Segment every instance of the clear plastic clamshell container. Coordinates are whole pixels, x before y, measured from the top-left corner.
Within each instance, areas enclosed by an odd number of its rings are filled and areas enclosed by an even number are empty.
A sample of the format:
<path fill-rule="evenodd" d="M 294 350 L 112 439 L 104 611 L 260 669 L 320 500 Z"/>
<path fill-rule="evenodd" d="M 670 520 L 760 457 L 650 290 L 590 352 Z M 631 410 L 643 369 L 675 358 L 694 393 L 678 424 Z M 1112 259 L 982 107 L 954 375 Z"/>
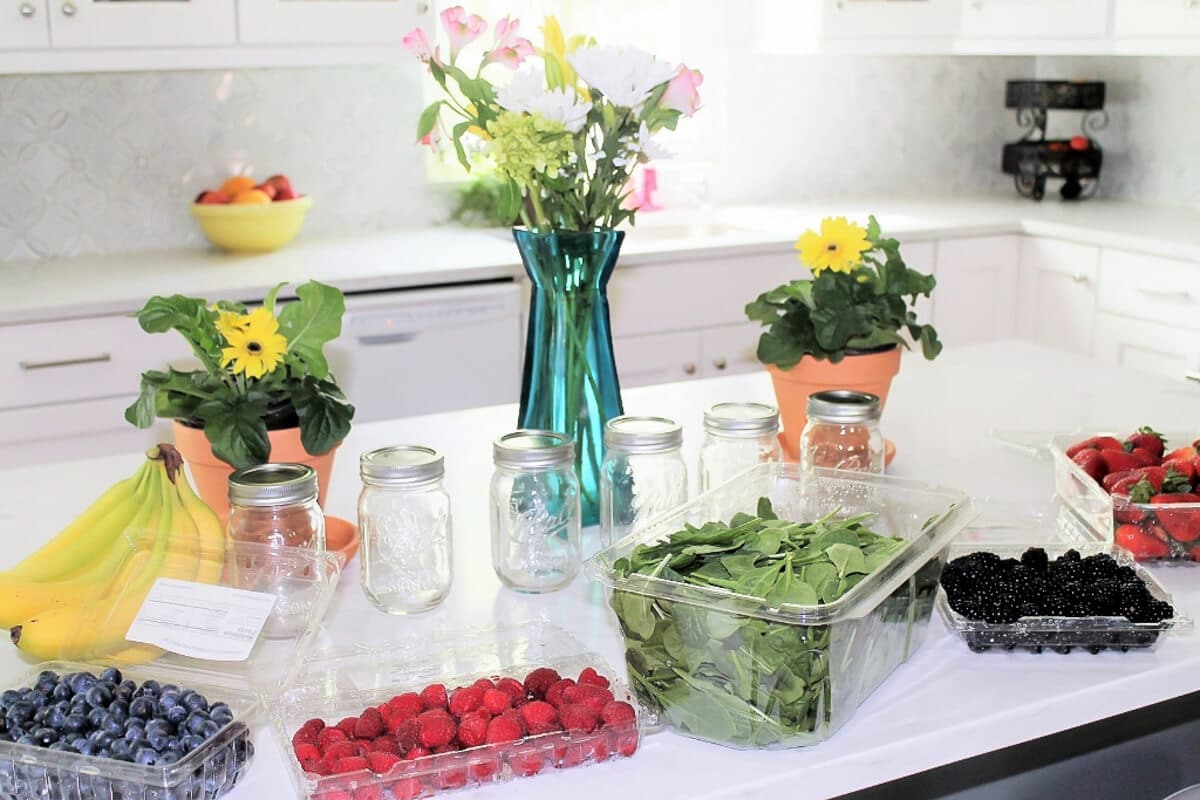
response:
<path fill-rule="evenodd" d="M 586 765 L 632 756 L 653 719 L 605 661 L 559 627 L 540 621 L 518 627 L 499 627 L 412 636 L 387 642 L 325 650 L 309 655 L 296 686 L 273 703 L 271 718 L 299 795 L 312 798 L 353 796 L 400 800 L 430 796 L 465 787 L 478 787 L 536 775 L 545 771 Z M 292 738 L 308 719 L 321 719 L 330 726 L 349 716 L 359 716 L 367 707 L 378 707 L 401 693 L 418 692 L 431 683 L 442 683 L 451 697 L 456 687 L 468 686 L 480 678 L 514 677 L 519 681 L 537 667 L 551 667 L 563 677 L 576 677 L 588 666 L 610 679 L 614 700 L 629 702 L 637 712 L 634 722 L 601 726 L 590 732 L 566 731 L 529 735 L 518 741 L 482 745 L 400 761 L 382 775 L 366 769 L 329 775 L 306 773 L 296 758 Z"/>
<path fill-rule="evenodd" d="M 624 639 L 627 668 L 635 695 L 663 722 L 686 735 L 738 748 L 788 748 L 818 743 L 836 732 L 889 674 L 918 648 L 928 628 L 946 547 L 973 517 L 972 505 L 964 493 L 915 481 L 822 469 L 807 473 L 794 464 L 765 463 L 655 519 L 597 555 L 588 563 L 588 574 L 613 589 L 612 601 Z M 864 524 L 877 534 L 902 538 L 907 544 L 835 602 L 816 605 L 771 605 L 762 598 L 640 574 L 622 577 L 615 564 L 639 546 L 663 541 L 686 525 L 728 520 L 737 513 L 754 514 L 760 497 L 769 497 L 778 518 L 803 523 L 833 514 L 848 517 L 866 513 L 873 516 Z"/>
<path fill-rule="evenodd" d="M 1052 438 L 1050 447 L 1055 467 L 1055 484 L 1057 495 L 1067 508 L 1099 538 L 1126 548 L 1137 561 L 1167 562 L 1184 565 L 1200 562 L 1200 503 L 1183 503 L 1164 505 L 1132 502 L 1127 496 L 1109 494 L 1065 453 L 1071 446 L 1092 436 L 1115 435 L 1104 433 L 1074 433 L 1057 435 Z M 1192 434 L 1164 433 L 1170 449 L 1176 443 L 1191 443 L 1195 438 Z M 1117 532 L 1126 524 L 1134 526 Z"/>
<path fill-rule="evenodd" d="M 1041 508 L 989 500 L 975 500 L 978 516 L 954 539 L 953 548 L 958 551 L 967 546 L 967 551 L 991 549 L 996 546 L 1017 546 L 1022 547 L 1063 545 L 1067 547 L 1098 542 L 1100 537 L 1058 501 Z"/>
<path fill-rule="evenodd" d="M 1174 618 L 1155 623 L 1135 623 L 1124 617 L 1025 617 L 1013 623 L 992 623 L 968 619 L 951 608 L 945 590 L 939 589 L 937 605 L 947 624 L 974 652 L 1024 650 L 1040 653 L 1047 649 L 1064 654 L 1077 649 L 1097 653 L 1106 650 L 1126 651 L 1154 647 L 1162 635 L 1168 633 L 1190 633 L 1194 623 L 1188 616 L 1181 616 L 1176 606 Z M 1128 552 L 1109 544 L 1093 540 L 1076 542 L 1011 544 L 983 546 L 960 540 L 950 547 L 949 560 L 982 550 L 995 553 L 1003 558 L 1019 558 L 1028 547 L 1042 547 L 1051 560 L 1074 548 L 1083 557 L 1099 553 L 1109 554 L 1122 566 L 1131 566 L 1155 599 L 1171 602 L 1171 596 L 1149 571 L 1139 566 Z"/>
<path fill-rule="evenodd" d="M 125 537 L 131 546 L 113 565 L 113 580 L 96 584 L 74 604 L 34 615 L 13 638 L 22 639 L 25 667 L 18 672 L 11 655 L 0 661 L 1 690 L 34 687 L 44 670 L 63 675 L 85 671 L 97 676 L 107 667 L 117 667 L 125 682 L 170 684 L 202 694 L 210 704 L 224 702 L 232 712 L 232 719 L 205 733 L 203 742 L 172 763 L 145 764 L 0 740 L 0 798 L 19 800 L 47 798 L 120 798 L 124 800 L 212 800 L 230 790 L 247 767 L 254 752 L 249 727 L 259 710 L 261 697 L 291 682 L 328 606 L 339 577 L 339 563 L 333 555 L 297 548 L 272 549 L 258 544 L 228 543 L 207 549 L 173 545 L 166 558 L 155 558 L 154 537 Z M 174 617 L 175 633 L 154 644 L 125 638 L 148 593 L 164 578 L 191 584 L 237 588 L 267 596 L 254 599 L 270 607 L 264 627 L 251 645 L 251 633 L 236 626 L 227 627 L 226 616 L 198 600 L 195 608 Z M 201 647 L 187 655 L 189 639 L 198 646 L 205 631 L 223 630 L 232 638 L 241 638 L 250 655 L 208 652 Z M 40 627 L 47 619 L 59 623 L 58 629 Z M 113 697 L 121 700 L 132 688 Z M 126 711 L 117 721 L 133 716 Z"/>

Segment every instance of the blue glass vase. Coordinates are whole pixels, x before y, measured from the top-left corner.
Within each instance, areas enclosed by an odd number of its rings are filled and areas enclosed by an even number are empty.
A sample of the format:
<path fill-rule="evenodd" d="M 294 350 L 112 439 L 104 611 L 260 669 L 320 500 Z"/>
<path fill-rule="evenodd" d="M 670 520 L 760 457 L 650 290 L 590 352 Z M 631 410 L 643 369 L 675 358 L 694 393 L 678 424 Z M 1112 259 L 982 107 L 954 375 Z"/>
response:
<path fill-rule="evenodd" d="M 515 228 L 513 234 L 532 285 L 519 418 L 520 427 L 558 431 L 573 438 L 576 446 L 576 469 L 581 485 L 582 524 L 591 526 L 599 522 L 599 477 L 603 454 L 603 433 L 608 420 L 623 413 L 611 339 L 607 288 L 625 233 L 607 229 L 542 233 Z"/>

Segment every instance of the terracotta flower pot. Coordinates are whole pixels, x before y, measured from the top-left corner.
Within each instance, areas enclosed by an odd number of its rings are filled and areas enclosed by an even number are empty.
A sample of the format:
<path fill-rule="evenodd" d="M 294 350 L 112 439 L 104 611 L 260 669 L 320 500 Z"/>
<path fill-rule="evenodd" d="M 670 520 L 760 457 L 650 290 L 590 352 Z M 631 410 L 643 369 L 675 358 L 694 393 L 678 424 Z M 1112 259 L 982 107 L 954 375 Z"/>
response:
<path fill-rule="evenodd" d="M 175 421 L 173 425 L 175 444 L 188 466 L 200 498 L 222 518 L 227 516 L 229 509 L 227 482 L 234 469 L 213 454 L 211 446 L 202 429 L 190 427 Z M 276 463 L 301 463 L 310 466 L 316 471 L 318 479 L 318 502 L 324 506 L 332 466 L 339 444 L 323 455 L 315 456 L 308 454 L 301 444 L 299 427 L 267 432 L 271 446 L 270 461 Z"/>
<path fill-rule="evenodd" d="M 807 399 L 812 393 L 834 389 L 849 389 L 871 393 L 880 397 L 881 409 L 885 404 L 892 379 L 899 372 L 901 348 L 897 346 L 879 352 L 849 355 L 837 363 L 805 356 L 794 368 L 782 370 L 772 365 L 766 365 L 772 378 L 784 432 L 781 439 L 785 453 L 790 460 L 797 459 L 799 438 L 807 421 Z"/>

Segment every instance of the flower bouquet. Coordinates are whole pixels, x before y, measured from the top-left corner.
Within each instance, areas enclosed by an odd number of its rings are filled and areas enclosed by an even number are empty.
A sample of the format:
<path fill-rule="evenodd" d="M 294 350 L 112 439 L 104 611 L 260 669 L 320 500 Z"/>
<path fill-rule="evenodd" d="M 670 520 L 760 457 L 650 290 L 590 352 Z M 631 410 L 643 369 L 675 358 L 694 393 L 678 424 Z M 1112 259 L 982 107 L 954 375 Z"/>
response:
<path fill-rule="evenodd" d="M 556 430 L 574 438 L 585 525 L 598 521 L 598 480 L 605 422 L 623 411 L 612 351 L 606 289 L 624 234 L 615 227 L 633 221 L 636 209 L 628 203 L 630 178 L 635 166 L 664 155 L 653 135 L 698 110 L 700 72 L 666 62 L 635 48 L 600 46 L 587 36 L 566 37 L 553 16 L 544 20 L 542 49 L 521 36 L 520 21 L 504 17 L 493 26 L 491 41 L 466 68 L 465 48 L 486 35 L 488 24 L 457 6 L 441 12 L 441 22 L 449 42 L 445 53 L 419 28 L 404 37 L 404 44 L 425 66 L 443 94 L 423 111 L 418 121 L 417 139 L 442 148 L 448 140 L 464 168 L 471 169 L 468 150 L 481 152 L 491 161 L 502 184 L 498 204 L 501 218 L 521 225 L 513 231 L 532 289 L 519 422 L 520 427 Z"/>

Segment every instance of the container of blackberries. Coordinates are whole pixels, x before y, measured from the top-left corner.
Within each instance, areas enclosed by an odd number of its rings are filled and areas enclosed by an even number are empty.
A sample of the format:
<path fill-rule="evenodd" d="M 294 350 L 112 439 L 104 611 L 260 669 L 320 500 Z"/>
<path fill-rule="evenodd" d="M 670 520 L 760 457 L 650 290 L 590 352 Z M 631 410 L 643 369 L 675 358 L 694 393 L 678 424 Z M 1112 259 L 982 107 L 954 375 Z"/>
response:
<path fill-rule="evenodd" d="M 147 800 L 212 800 L 233 789 L 255 753 L 247 723 L 258 712 L 258 699 L 252 693 L 172 679 L 174 674 L 151 668 L 107 668 L 64 662 L 38 664 L 15 686 L 0 693 L 0 798 L 17 800 L 55 798 Z"/>
<path fill-rule="evenodd" d="M 1070 544 L 974 546 L 963 542 L 951 546 L 948 563 L 942 573 L 937 605 L 947 624 L 974 652 L 1025 650 L 1039 653 L 1047 650 L 1066 654 L 1076 649 L 1096 653 L 1107 650 L 1124 652 L 1155 647 L 1163 634 L 1191 632 L 1192 620 L 1179 614 L 1165 588 L 1125 550 L 1102 542 Z"/>

